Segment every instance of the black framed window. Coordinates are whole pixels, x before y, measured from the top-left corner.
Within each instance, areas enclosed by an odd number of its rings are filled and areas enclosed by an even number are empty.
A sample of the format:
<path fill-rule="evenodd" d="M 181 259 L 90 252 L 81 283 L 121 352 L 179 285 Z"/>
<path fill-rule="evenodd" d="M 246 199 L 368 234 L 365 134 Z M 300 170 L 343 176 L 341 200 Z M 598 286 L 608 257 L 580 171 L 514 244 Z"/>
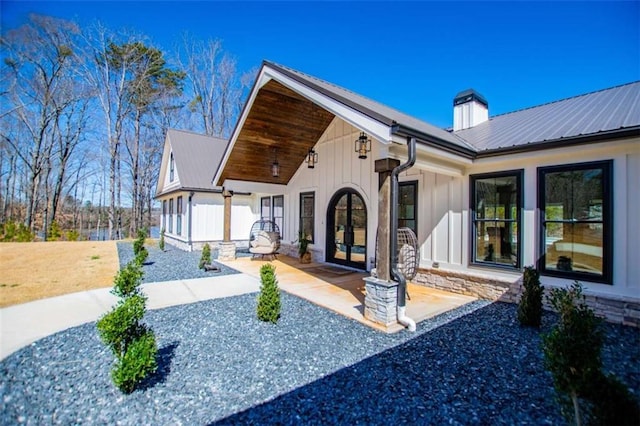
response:
<path fill-rule="evenodd" d="M 284 222 L 283 224 L 284 214 L 284 198 L 283 194 L 278 196 L 272 196 L 272 219 L 276 224 L 281 233 L 283 232 L 283 228 Z"/>
<path fill-rule="evenodd" d="M 176 233 L 181 236 L 182 230 L 182 214 L 183 210 L 182 206 L 183 198 L 182 196 L 177 197 L 177 198 L 176 208 L 177 210 L 176 214 L 177 214 L 176 218 L 177 222 L 176 229 Z"/>
<path fill-rule="evenodd" d="M 540 255 L 538 267 L 541 274 L 572 279 L 608 283 L 612 283 L 612 261 L 613 257 L 612 236 L 612 192 L 612 161 L 595 162 L 538 168 L 538 204 L 540 211 Z"/>
<path fill-rule="evenodd" d="M 173 198 L 169 199 L 169 209 L 168 228 L 168 232 L 171 233 L 173 232 L 173 211 L 174 205 Z"/>
<path fill-rule="evenodd" d="M 300 194 L 300 226 L 299 230 L 313 243 L 315 238 L 314 226 L 315 222 L 314 218 L 315 206 L 315 192 L 305 192 Z"/>
<path fill-rule="evenodd" d="M 170 182 L 173 182 L 174 178 L 174 173 L 175 165 L 173 153 L 171 153 L 170 156 Z"/>
<path fill-rule="evenodd" d="M 271 197 L 266 196 L 268 197 L 262 197 L 261 200 L 261 220 L 271 220 Z"/>
<path fill-rule="evenodd" d="M 399 200 L 398 217 L 398 228 L 405 227 L 412 229 L 416 236 L 418 235 L 417 213 L 418 199 L 418 181 L 412 181 L 408 182 L 399 182 L 399 194 L 398 202 Z"/>
<path fill-rule="evenodd" d="M 521 252 L 522 182 L 523 170 L 518 170 L 471 176 L 471 198 L 472 248 L 471 259 L 472 263 L 493 266 L 512 268 L 521 268 Z"/>
<path fill-rule="evenodd" d="M 166 229 L 167 223 L 167 201 L 165 200 L 163 200 L 162 205 L 162 224 L 161 229 Z"/>

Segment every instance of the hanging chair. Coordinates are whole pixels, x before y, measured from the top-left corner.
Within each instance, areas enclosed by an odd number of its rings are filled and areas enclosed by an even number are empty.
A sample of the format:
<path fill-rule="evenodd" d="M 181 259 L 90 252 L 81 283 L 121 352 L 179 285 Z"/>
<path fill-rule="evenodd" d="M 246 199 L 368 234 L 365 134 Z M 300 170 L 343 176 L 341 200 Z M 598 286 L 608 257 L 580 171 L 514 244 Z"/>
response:
<path fill-rule="evenodd" d="M 411 281 L 416 276 L 418 265 L 418 242 L 415 233 L 410 228 L 404 227 L 398 229 L 397 239 L 398 255 L 398 269 L 407 281 Z"/>
<path fill-rule="evenodd" d="M 259 220 L 254 223 L 251 228 L 249 240 L 249 252 L 253 254 L 254 257 L 259 256 L 263 258 L 266 256 L 271 256 L 275 258 L 280 245 L 280 241 L 281 237 L 279 228 L 275 222 L 268 220 Z"/>

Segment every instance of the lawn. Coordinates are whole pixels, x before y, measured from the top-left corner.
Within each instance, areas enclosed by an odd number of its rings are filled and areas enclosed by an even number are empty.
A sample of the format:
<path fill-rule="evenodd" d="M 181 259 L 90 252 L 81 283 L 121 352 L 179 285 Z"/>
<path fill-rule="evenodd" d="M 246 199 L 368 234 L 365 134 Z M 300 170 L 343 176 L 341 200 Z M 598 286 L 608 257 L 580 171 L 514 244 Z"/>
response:
<path fill-rule="evenodd" d="M 115 241 L 84 241 L 80 242 L 42 242 L 20 243 L 0 243 L 0 265 L 2 265 L 2 275 L 0 279 L 0 308 L 49 297 L 87 290 L 112 286 L 114 276 L 119 268 L 118 254 Z"/>

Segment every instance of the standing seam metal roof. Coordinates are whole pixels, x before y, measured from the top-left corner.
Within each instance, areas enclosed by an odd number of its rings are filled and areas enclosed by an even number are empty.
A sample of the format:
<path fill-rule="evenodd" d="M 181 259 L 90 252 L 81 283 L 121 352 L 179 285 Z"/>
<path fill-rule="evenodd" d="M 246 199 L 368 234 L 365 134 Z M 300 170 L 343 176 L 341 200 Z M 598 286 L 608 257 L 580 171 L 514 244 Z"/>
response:
<path fill-rule="evenodd" d="M 180 188 L 211 190 L 217 188 L 212 182 L 215 173 L 223 157 L 228 141 L 224 139 L 180 130 L 170 129 L 167 132 L 167 138 L 174 156 L 175 167 L 180 184 Z"/>
<path fill-rule="evenodd" d="M 478 152 L 505 149 L 538 143 L 554 141 L 621 130 L 638 128 L 640 135 L 640 81 L 635 82 L 569 98 L 530 108 L 492 117 L 486 122 L 469 129 L 458 131 L 454 133 L 474 146 Z"/>

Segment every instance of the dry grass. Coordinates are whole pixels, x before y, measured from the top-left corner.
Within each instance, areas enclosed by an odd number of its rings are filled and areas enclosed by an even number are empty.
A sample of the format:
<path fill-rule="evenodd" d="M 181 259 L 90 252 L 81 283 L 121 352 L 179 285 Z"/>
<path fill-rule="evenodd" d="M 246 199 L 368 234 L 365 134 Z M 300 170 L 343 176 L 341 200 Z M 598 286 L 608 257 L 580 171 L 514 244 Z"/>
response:
<path fill-rule="evenodd" d="M 113 286 L 113 279 L 119 268 L 117 249 L 115 241 L 85 241 L 81 242 L 45 242 L 23 243 L 0 243 L 0 308 L 44 298 L 86 290 Z"/>

